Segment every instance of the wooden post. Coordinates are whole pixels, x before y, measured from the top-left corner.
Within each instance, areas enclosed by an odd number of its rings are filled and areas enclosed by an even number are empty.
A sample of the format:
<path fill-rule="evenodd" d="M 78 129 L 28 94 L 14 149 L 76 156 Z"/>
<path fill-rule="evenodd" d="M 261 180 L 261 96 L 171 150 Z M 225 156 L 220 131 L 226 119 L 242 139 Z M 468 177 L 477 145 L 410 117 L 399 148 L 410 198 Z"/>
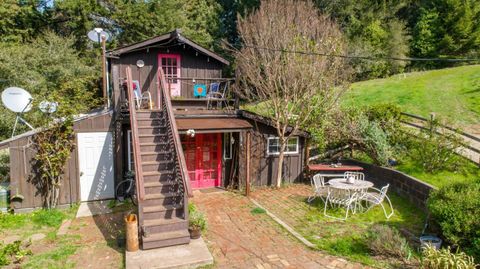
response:
<path fill-rule="evenodd" d="M 249 131 L 247 131 L 246 134 L 246 196 L 248 197 L 250 194 L 250 166 L 251 140 L 251 135 Z"/>
<path fill-rule="evenodd" d="M 106 79 L 106 36 L 101 34 L 102 57 L 102 89 L 104 101 L 104 105 L 105 109 L 108 109 L 108 101 Z"/>

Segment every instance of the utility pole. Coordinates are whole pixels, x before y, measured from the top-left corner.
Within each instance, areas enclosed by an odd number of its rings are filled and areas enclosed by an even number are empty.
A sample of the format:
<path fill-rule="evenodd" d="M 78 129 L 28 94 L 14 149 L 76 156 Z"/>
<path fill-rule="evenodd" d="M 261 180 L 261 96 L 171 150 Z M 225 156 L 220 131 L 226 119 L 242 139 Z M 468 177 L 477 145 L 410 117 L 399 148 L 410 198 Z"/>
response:
<path fill-rule="evenodd" d="M 101 34 L 102 57 L 102 87 L 104 102 L 104 106 L 105 110 L 107 110 L 109 106 L 109 100 L 107 90 L 107 84 L 106 86 L 107 81 L 106 76 L 106 36 Z"/>

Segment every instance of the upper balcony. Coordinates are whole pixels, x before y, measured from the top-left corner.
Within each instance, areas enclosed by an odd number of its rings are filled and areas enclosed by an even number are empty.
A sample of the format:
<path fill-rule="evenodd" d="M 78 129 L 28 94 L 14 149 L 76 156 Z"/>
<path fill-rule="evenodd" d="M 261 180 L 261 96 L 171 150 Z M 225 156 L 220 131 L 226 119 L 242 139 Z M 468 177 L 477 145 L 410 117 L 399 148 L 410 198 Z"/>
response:
<path fill-rule="evenodd" d="M 170 94 L 175 115 L 182 116 L 232 114 L 238 107 L 238 100 L 232 90 L 234 79 L 230 78 L 166 78 L 169 95 Z M 134 79 L 132 84 L 135 95 L 135 105 L 137 109 L 146 109 L 157 108 L 161 102 L 158 98 L 158 83 L 149 83 L 146 89 L 141 86 L 139 80 Z M 128 113 L 128 98 L 126 81 L 122 79 L 121 88 L 121 95 L 119 99 L 119 108 L 122 113 Z"/>

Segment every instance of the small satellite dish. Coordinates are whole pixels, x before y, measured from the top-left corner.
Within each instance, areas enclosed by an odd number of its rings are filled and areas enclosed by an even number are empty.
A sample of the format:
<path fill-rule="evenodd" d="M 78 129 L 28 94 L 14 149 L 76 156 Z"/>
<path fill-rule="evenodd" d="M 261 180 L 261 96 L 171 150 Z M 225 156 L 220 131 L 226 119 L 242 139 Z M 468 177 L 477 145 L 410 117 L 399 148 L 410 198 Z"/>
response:
<path fill-rule="evenodd" d="M 101 28 L 94 28 L 94 30 L 89 31 L 87 35 L 90 40 L 94 42 L 100 43 L 101 41 L 101 37 L 104 36 L 106 41 L 109 41 L 111 36 L 110 35 L 109 33 L 105 31 Z"/>
<path fill-rule="evenodd" d="M 144 61 L 140 59 L 139 61 L 138 59 L 136 63 L 137 67 L 141 68 L 145 66 L 145 65 Z"/>
<path fill-rule="evenodd" d="M 43 101 L 39 104 L 39 108 L 43 113 L 47 113 L 49 114 L 53 113 L 57 111 L 58 103 L 56 102 Z"/>
<path fill-rule="evenodd" d="M 33 99 L 29 92 L 21 88 L 15 87 L 9 87 L 3 91 L 1 96 L 2 102 L 6 108 L 16 113 L 21 113 L 30 111 L 32 107 L 31 103 Z"/>

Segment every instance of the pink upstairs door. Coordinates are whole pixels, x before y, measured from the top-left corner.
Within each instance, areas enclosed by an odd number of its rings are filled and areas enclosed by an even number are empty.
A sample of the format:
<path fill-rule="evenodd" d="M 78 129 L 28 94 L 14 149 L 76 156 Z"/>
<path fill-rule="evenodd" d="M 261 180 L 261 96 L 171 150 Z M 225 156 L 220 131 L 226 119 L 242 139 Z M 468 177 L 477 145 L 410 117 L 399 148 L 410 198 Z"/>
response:
<path fill-rule="evenodd" d="M 171 96 L 181 96 L 181 81 L 177 78 L 181 78 L 180 69 L 181 56 L 178 54 L 159 54 L 158 57 L 159 66 L 162 68 L 166 78 L 167 85 L 170 89 Z"/>
<path fill-rule="evenodd" d="M 194 138 L 187 136 L 182 136 L 182 142 L 190 180 L 192 188 L 199 189 L 220 186 L 222 169 L 221 164 L 221 134 L 196 134 Z"/>

